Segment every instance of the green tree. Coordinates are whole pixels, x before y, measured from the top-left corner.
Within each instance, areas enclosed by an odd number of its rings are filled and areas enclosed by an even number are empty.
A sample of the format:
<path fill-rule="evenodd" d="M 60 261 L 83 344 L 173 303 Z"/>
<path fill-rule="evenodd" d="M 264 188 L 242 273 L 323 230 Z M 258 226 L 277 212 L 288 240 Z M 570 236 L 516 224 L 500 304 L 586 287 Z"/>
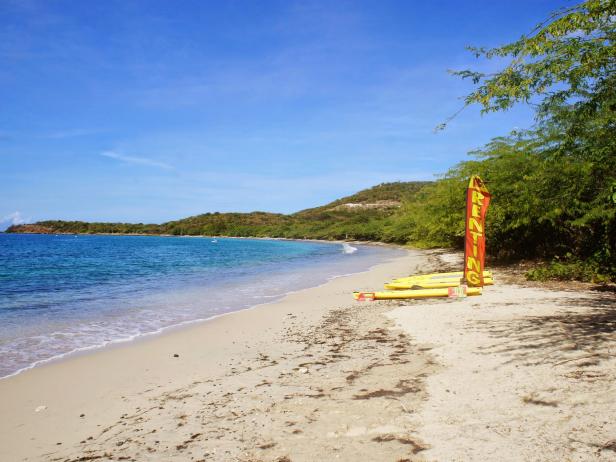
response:
<path fill-rule="evenodd" d="M 578 102 L 577 107 L 591 110 L 593 105 L 600 105 L 607 95 L 614 92 L 613 82 L 616 63 L 616 50 L 614 42 L 616 35 L 616 0 L 590 0 L 573 7 L 556 11 L 544 22 L 540 24 L 529 34 L 510 44 L 490 49 L 469 47 L 478 58 L 510 58 L 509 63 L 501 70 L 493 74 L 489 74 L 468 70 L 453 72 L 458 76 L 471 79 L 477 88 L 465 98 L 466 105 L 481 104 L 483 112 L 505 110 L 520 102 L 537 103 L 537 114 L 541 119 L 560 111 L 564 103 L 574 100 Z"/>
<path fill-rule="evenodd" d="M 513 240 L 525 238 L 539 246 L 536 253 L 561 257 L 586 259 L 602 271 L 616 275 L 616 238 L 615 209 L 611 191 L 616 181 L 616 125 L 616 0 L 590 0 L 570 8 L 558 10 L 529 34 L 510 44 L 492 49 L 470 48 L 478 58 L 508 60 L 502 69 L 492 75 L 470 70 L 453 72 L 459 76 L 473 81 L 475 88 L 465 99 L 465 106 L 479 104 L 483 113 L 506 110 L 518 103 L 527 103 L 536 107 L 536 125 L 521 138 L 510 137 L 502 142 L 494 141 L 479 152 L 486 160 L 481 169 L 492 164 L 505 168 L 507 163 L 515 162 L 508 152 L 518 152 L 517 157 L 532 166 L 531 172 L 524 163 L 517 167 L 525 182 L 492 169 L 485 174 L 494 186 L 496 199 L 503 192 L 513 207 L 496 206 L 496 246 L 520 253 Z M 537 239 L 540 233 L 548 239 Z"/>

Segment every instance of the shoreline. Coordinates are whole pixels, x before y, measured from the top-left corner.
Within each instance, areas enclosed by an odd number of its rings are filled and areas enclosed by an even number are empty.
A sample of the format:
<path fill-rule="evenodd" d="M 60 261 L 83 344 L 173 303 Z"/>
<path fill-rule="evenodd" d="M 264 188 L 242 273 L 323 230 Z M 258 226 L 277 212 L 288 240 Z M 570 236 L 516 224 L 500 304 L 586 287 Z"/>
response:
<path fill-rule="evenodd" d="M 369 272 L 375 266 L 386 263 L 399 257 L 395 256 L 385 256 L 382 260 L 363 270 L 342 274 L 335 274 L 317 285 L 296 289 L 289 288 L 286 292 L 272 296 L 266 297 L 271 299 L 228 312 L 215 314 L 207 317 L 182 321 L 176 324 L 162 327 L 150 332 L 142 332 L 126 338 L 113 339 L 101 344 L 80 347 L 45 359 L 38 360 L 7 375 L 0 377 L 0 382 L 41 366 L 62 362 L 71 358 L 90 354 L 99 350 L 118 347 L 141 341 L 148 338 L 179 330 L 203 323 L 206 323 L 230 314 L 254 309 L 280 300 L 292 294 L 322 286 L 332 280 L 342 277 Z M 301 242 L 314 242 L 336 244 L 376 245 L 408 252 L 408 249 L 393 245 L 374 243 L 367 243 L 355 241 L 327 241 L 321 240 L 273 238 L 246 238 L 224 237 L 228 239 L 248 239 L 283 240 Z M 176 236 L 170 235 L 160 237 L 192 237 L 205 238 L 208 236 Z M 137 234 L 114 234 L 120 236 L 141 236 Z M 96 233 L 98 234 L 80 234 L 83 235 L 102 235 L 107 236 L 112 234 Z"/>
<path fill-rule="evenodd" d="M 93 434 L 102 424 L 78 416 L 97 415 L 101 422 L 110 419 L 109 412 L 116 416 L 127 410 L 123 401 L 130 395 L 141 402 L 143 390 L 153 387 L 185 386 L 189 379 L 203 378 L 203 365 L 207 364 L 207 376 L 220 376 L 230 361 L 248 354 L 263 341 L 270 343 L 269 349 L 278 348 L 273 337 L 281 335 L 285 328 L 285 314 L 289 312 L 307 319 L 309 324 L 314 324 L 336 304 L 342 303 L 356 308 L 351 295 L 353 289 L 368 288 L 375 279 L 382 280 L 412 271 L 420 262 L 420 253 L 407 250 L 404 256 L 394 257 L 360 273 L 338 276 L 320 285 L 287 294 L 279 300 L 262 304 L 214 318 L 124 343 L 71 356 L 30 369 L 0 381 L 0 408 L 5 418 L 0 426 L 0 434 L 6 435 L 10 447 L 4 458 L 11 460 L 26 457 L 38 457 L 45 452 L 66 448 L 72 435 L 86 429 Z M 107 410 L 100 409 L 99 400 L 116 395 L 115 403 Z M 80 389 L 75 396 L 67 396 L 65 391 L 74 387 L 76 377 L 80 377 Z M 59 432 L 49 430 L 52 422 L 67 422 Z M 78 441 L 83 441 L 88 435 L 83 435 Z M 157 383 L 163 378 L 166 384 Z M 93 422 L 93 427 L 85 422 Z"/>
<path fill-rule="evenodd" d="M 358 302 L 351 299 L 351 290 L 372 290 L 390 277 L 430 270 L 445 271 L 459 264 L 460 255 L 435 251 L 408 251 L 406 255 L 375 266 L 366 272 L 335 278 L 320 286 L 301 290 L 280 300 L 156 336 L 36 368 L 0 383 L 0 460 L 80 462 L 86 460 L 289 462 L 380 460 L 411 461 L 460 460 L 547 461 L 577 460 L 612 461 L 616 452 L 616 403 L 610 398 L 616 390 L 616 301 L 612 294 L 581 288 L 569 292 L 558 287 L 518 284 L 513 271 L 493 268 L 496 281 L 480 298 Z"/>

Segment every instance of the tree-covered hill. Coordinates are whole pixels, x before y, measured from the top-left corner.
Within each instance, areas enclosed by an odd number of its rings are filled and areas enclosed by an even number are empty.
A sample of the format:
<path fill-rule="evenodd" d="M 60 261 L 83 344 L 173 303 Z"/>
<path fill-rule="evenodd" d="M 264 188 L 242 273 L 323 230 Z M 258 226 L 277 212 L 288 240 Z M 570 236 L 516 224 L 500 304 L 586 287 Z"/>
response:
<path fill-rule="evenodd" d="M 71 233 L 92 234 L 96 233 L 115 234 L 150 234 L 258 237 L 274 237 L 332 239 L 385 240 L 384 229 L 385 222 L 397 214 L 403 202 L 410 200 L 423 187 L 430 182 L 396 182 L 381 184 L 322 206 L 305 210 L 289 215 L 262 212 L 240 213 L 207 213 L 160 224 L 104 223 L 73 221 L 43 221 L 31 224 L 13 226 L 6 230 L 10 233 Z"/>
<path fill-rule="evenodd" d="M 380 209 L 395 208 L 400 206 L 402 201 L 410 199 L 424 186 L 431 182 L 422 182 L 401 182 L 383 183 L 337 200 L 325 205 L 319 207 L 303 210 L 294 214 L 298 216 L 308 216 L 328 211 L 362 209 Z"/>

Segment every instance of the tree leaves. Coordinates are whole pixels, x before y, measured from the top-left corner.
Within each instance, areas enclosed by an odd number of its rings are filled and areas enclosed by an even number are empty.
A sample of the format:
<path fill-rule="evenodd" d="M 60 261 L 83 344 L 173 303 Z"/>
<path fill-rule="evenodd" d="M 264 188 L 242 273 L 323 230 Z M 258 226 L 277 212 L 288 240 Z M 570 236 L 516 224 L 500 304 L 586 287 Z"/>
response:
<path fill-rule="evenodd" d="M 496 74 L 488 75 L 468 69 L 451 72 L 464 79 L 469 79 L 478 87 L 465 98 L 465 105 L 480 104 L 483 113 L 505 110 L 520 102 L 528 103 L 533 97 L 540 97 L 538 116 L 548 114 L 550 106 L 577 99 L 583 99 L 594 93 L 597 79 L 606 74 L 614 72 L 616 65 L 616 49 L 614 43 L 616 32 L 616 0 L 591 0 L 574 7 L 556 12 L 546 21 L 538 26 L 532 33 L 504 46 L 490 49 L 467 47 L 479 59 L 510 58 L 510 62 Z"/>
<path fill-rule="evenodd" d="M 465 99 L 465 105 L 480 104 L 483 113 L 506 110 L 518 103 L 533 103 L 536 108 L 536 124 L 530 129 L 495 138 L 482 149 L 472 153 L 480 162 L 463 162 L 449 172 L 445 181 L 463 178 L 471 170 L 489 181 L 493 194 L 492 207 L 488 215 L 488 244 L 494 254 L 515 257 L 557 257 L 565 255 L 588 262 L 594 269 L 616 277 L 616 126 L 616 0 L 591 0 L 570 8 L 557 11 L 527 35 L 510 44 L 491 49 L 469 48 L 478 59 L 509 58 L 509 62 L 498 72 L 488 75 L 470 70 L 457 71 L 452 74 L 473 81 L 475 88 Z M 444 128 L 451 118 L 439 127 Z"/>

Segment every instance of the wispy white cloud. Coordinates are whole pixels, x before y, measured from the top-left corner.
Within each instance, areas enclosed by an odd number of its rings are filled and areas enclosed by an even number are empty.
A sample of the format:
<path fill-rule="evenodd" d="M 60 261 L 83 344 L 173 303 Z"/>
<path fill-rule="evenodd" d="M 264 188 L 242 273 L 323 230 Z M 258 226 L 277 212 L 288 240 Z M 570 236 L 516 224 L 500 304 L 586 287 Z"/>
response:
<path fill-rule="evenodd" d="M 13 225 L 25 224 L 28 220 L 22 216 L 21 212 L 16 211 L 9 214 L 0 219 L 0 230 L 4 230 Z"/>
<path fill-rule="evenodd" d="M 142 165 L 164 169 L 170 170 L 174 167 L 169 164 L 152 159 L 144 157 L 134 156 L 130 156 L 115 152 L 116 151 L 103 151 L 100 155 L 108 158 L 115 159 L 121 161 L 125 163 L 132 164 Z"/>
<path fill-rule="evenodd" d="M 40 136 L 41 138 L 52 139 L 62 139 L 78 137 L 86 136 L 96 134 L 101 132 L 103 130 L 97 129 L 81 129 L 76 129 L 59 130 L 47 133 Z"/>

